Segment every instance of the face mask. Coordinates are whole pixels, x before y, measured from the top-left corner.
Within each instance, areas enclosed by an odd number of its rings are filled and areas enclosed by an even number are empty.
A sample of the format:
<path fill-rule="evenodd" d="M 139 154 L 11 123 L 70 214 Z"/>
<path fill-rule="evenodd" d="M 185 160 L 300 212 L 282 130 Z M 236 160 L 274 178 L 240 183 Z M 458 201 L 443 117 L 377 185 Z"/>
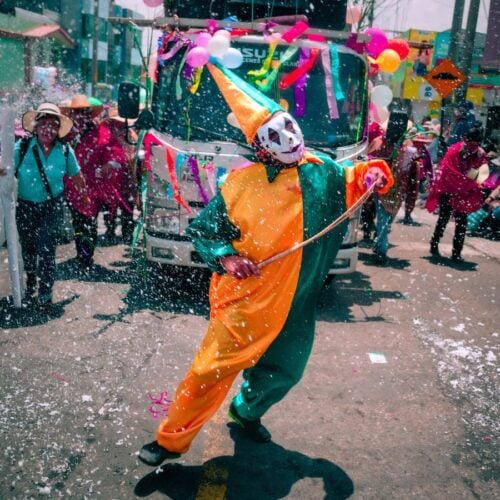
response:
<path fill-rule="evenodd" d="M 285 112 L 279 112 L 272 116 L 268 121 L 258 128 L 257 133 L 261 146 L 274 158 L 285 164 L 291 164 L 301 160 L 304 154 L 304 141 L 302 133 L 295 119 L 289 114 Z"/>

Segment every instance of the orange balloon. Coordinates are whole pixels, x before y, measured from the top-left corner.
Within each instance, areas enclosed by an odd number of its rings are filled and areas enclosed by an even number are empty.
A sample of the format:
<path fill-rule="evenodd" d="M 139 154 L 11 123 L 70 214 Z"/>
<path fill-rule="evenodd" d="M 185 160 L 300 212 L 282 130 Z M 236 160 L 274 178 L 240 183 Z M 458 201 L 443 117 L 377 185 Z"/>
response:
<path fill-rule="evenodd" d="M 400 57 L 397 52 L 392 49 L 386 49 L 381 52 L 376 60 L 376 63 L 379 67 L 381 71 L 388 73 L 393 73 L 399 68 L 401 61 Z"/>

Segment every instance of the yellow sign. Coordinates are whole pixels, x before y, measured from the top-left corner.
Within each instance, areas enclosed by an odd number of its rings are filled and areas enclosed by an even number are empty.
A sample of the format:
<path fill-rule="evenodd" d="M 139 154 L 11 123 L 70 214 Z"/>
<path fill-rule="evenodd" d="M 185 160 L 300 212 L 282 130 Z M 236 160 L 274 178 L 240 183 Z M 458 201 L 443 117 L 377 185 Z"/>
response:
<path fill-rule="evenodd" d="M 436 90 L 443 98 L 445 98 L 452 93 L 455 89 L 459 87 L 466 81 L 466 77 L 453 63 L 450 59 L 444 59 L 431 71 L 424 76 L 424 77 Z"/>
<path fill-rule="evenodd" d="M 403 81 L 401 92 L 404 99 L 420 100 L 422 89 L 429 83 L 423 77 L 432 69 L 433 48 L 436 32 L 411 29 L 402 36 L 409 41 L 410 51 L 406 60 L 401 65 L 399 70 L 403 73 L 399 75 Z M 436 92 L 431 96 L 427 96 L 425 100 L 430 101 L 441 99 Z"/>

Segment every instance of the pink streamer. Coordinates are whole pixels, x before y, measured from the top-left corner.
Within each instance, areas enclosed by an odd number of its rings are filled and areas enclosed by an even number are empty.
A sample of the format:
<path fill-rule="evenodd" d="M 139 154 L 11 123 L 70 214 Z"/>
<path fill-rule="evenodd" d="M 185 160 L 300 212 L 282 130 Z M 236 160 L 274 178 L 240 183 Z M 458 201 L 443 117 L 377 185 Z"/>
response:
<path fill-rule="evenodd" d="M 205 171 L 207 175 L 208 186 L 209 186 L 212 196 L 215 196 L 216 192 L 216 183 L 215 166 L 213 162 L 208 162 L 204 167 Z"/>
<path fill-rule="evenodd" d="M 333 88 L 333 80 L 331 68 L 330 53 L 329 48 L 321 49 L 321 56 L 323 68 L 325 75 L 325 85 L 330 119 L 339 119 L 339 114 L 337 102 Z"/>
<path fill-rule="evenodd" d="M 158 398 L 149 393 L 148 392 L 147 396 L 152 402 L 148 409 L 156 421 L 160 416 L 166 416 L 168 412 L 170 401 L 167 400 L 167 392 L 161 392 Z"/>
<path fill-rule="evenodd" d="M 185 44 L 184 40 L 180 40 L 175 43 L 175 44 L 167 53 L 160 55 L 158 59 L 162 61 L 165 61 L 169 59 L 175 55 Z"/>
<path fill-rule="evenodd" d="M 306 22 L 302 21 L 298 21 L 291 29 L 287 31 L 282 35 L 281 39 L 288 43 L 290 43 L 297 39 L 301 35 L 310 27 Z"/>

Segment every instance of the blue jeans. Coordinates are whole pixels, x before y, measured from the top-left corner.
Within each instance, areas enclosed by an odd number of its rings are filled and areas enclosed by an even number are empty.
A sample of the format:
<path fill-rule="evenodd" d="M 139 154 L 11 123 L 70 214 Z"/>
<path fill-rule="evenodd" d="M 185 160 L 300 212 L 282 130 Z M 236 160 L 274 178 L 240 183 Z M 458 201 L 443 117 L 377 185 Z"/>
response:
<path fill-rule="evenodd" d="M 377 235 L 374 244 L 373 249 L 376 254 L 386 255 L 389 247 L 388 235 L 390 231 L 391 225 L 394 219 L 394 216 L 385 210 L 380 201 L 377 198 L 376 203 L 376 213 L 377 217 L 376 226 Z"/>

